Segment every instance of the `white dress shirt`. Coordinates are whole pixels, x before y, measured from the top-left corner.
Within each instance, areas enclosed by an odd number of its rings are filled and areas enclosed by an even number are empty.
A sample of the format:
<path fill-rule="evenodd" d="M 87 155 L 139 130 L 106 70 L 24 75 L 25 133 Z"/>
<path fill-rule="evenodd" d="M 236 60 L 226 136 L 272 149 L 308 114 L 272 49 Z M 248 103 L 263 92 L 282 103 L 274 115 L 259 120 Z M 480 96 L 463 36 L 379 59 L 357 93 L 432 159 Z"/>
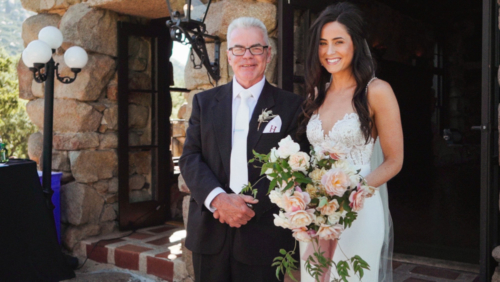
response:
<path fill-rule="evenodd" d="M 232 93 L 233 97 L 232 106 L 232 126 L 231 143 L 233 142 L 235 123 L 237 113 L 241 100 L 238 94 L 246 89 L 239 84 L 233 75 L 232 86 Z M 266 80 L 264 75 L 261 81 L 258 82 L 249 88 L 248 89 L 253 95 L 249 98 L 248 98 L 247 102 L 249 109 L 249 123 L 256 105 L 259 98 L 263 89 Z M 221 187 L 216 187 L 210 193 L 205 200 L 204 204 L 210 211 L 214 212 L 216 209 L 211 206 L 211 203 L 215 197 L 221 193 L 226 193 Z"/>

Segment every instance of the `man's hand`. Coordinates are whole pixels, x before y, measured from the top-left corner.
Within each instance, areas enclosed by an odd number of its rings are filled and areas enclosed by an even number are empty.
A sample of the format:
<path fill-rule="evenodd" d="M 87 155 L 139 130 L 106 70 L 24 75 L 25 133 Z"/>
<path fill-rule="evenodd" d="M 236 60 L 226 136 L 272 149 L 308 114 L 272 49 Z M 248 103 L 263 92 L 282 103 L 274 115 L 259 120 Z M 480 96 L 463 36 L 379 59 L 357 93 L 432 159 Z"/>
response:
<path fill-rule="evenodd" d="M 259 201 L 248 195 L 232 194 L 221 193 L 214 198 L 211 204 L 213 207 L 217 209 L 214 213 L 214 218 L 219 219 L 220 222 L 229 224 L 232 227 L 238 228 L 246 224 L 254 215 L 255 217 L 255 212 L 246 205 L 246 203 L 255 204 Z"/>

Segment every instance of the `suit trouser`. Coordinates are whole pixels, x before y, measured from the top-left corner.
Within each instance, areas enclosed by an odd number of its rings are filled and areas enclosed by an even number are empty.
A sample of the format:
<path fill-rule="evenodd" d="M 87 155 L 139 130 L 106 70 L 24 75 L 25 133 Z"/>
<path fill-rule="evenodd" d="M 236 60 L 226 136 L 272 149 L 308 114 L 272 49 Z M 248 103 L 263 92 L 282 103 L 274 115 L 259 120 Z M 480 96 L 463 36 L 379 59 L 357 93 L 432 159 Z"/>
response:
<path fill-rule="evenodd" d="M 250 265 L 237 261 L 232 255 L 233 241 L 235 228 L 228 228 L 228 233 L 220 253 L 213 255 L 206 255 L 193 252 L 192 256 L 196 282 L 268 282 L 279 281 L 276 276 L 276 268 L 269 265 Z M 282 277 L 279 278 L 283 281 Z"/>

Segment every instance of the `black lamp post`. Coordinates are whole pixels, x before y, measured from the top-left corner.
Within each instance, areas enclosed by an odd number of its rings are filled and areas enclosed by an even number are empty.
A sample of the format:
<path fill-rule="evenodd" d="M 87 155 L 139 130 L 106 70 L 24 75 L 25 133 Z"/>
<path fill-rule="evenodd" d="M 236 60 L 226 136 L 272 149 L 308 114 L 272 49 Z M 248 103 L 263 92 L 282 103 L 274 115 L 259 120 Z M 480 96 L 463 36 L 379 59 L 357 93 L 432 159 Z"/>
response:
<path fill-rule="evenodd" d="M 219 63 L 220 53 L 220 47 L 221 43 L 219 37 L 210 35 L 206 33 L 206 27 L 204 23 L 207 14 L 212 0 L 208 0 L 208 4 L 204 4 L 199 0 L 185 0 L 186 3 L 183 7 L 183 15 L 178 11 L 173 10 L 170 0 L 166 0 L 170 15 L 170 19 L 166 23 L 170 30 L 171 39 L 179 42 L 192 45 L 192 53 L 194 51 L 201 60 L 201 64 L 197 66 L 191 52 L 191 59 L 195 69 L 200 69 L 203 64 L 212 78 L 217 82 L 220 78 L 220 67 Z M 214 62 L 210 62 L 206 47 L 205 37 L 214 41 L 215 47 Z"/>
<path fill-rule="evenodd" d="M 64 57 L 65 62 L 71 69 L 74 74 L 74 78 L 68 77 L 60 77 L 58 70 L 58 64 L 55 64 L 52 55 L 56 49 L 60 47 L 63 41 L 62 33 L 56 27 L 48 26 L 39 31 L 38 40 L 31 41 L 21 55 L 25 65 L 33 72 L 34 80 L 39 83 L 45 82 L 43 144 L 43 176 L 42 180 L 43 186 L 43 190 L 47 204 L 51 211 L 55 208 L 51 200 L 53 193 L 51 186 L 52 143 L 53 133 L 53 115 L 54 93 L 54 79 L 57 78 L 61 82 L 66 84 L 71 83 L 75 80 L 77 75 L 86 64 L 88 60 L 87 52 L 82 48 L 75 46 L 70 48 L 65 52 Z"/>

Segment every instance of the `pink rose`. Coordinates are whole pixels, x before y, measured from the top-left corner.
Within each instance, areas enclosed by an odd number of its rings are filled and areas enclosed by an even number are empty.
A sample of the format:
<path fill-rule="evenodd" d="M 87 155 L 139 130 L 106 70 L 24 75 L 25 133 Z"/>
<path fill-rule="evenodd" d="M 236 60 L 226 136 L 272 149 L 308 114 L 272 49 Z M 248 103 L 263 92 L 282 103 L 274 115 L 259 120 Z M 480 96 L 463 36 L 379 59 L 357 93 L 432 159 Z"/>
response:
<path fill-rule="evenodd" d="M 299 189 L 293 192 L 293 194 L 289 195 L 285 193 L 282 198 L 281 202 L 285 211 L 290 212 L 294 212 L 300 210 L 304 210 L 310 202 L 311 200 L 310 196 L 307 192 L 303 192 Z"/>
<path fill-rule="evenodd" d="M 335 213 L 339 207 L 339 204 L 337 200 L 335 199 L 320 208 L 318 206 L 317 210 L 321 212 L 322 215 L 331 215 Z"/>
<path fill-rule="evenodd" d="M 332 159 L 337 160 L 345 159 L 346 158 L 348 153 L 349 153 L 349 149 L 347 147 L 333 141 L 325 141 L 323 145 L 326 151 Z"/>
<path fill-rule="evenodd" d="M 286 216 L 289 218 L 289 223 L 290 221 L 291 228 L 298 228 L 305 227 L 312 223 L 315 217 L 314 214 L 314 209 L 309 209 L 307 210 L 299 210 L 295 212 L 288 213 Z"/>
<path fill-rule="evenodd" d="M 293 229 L 293 233 L 292 235 L 297 241 L 304 242 L 311 242 L 311 237 L 309 232 L 308 232 L 306 227 L 301 227 L 303 228 Z"/>
<path fill-rule="evenodd" d="M 319 239 L 329 240 L 338 239 L 340 236 L 344 229 L 342 225 L 338 224 L 332 226 L 324 224 L 322 224 L 319 229 L 317 233 L 317 235 L 321 238 Z"/>
<path fill-rule="evenodd" d="M 324 187 L 326 193 L 331 196 L 337 196 L 342 197 L 350 184 L 350 178 L 343 170 L 336 168 L 337 169 L 332 169 L 322 176 L 321 182 Z"/>
<path fill-rule="evenodd" d="M 365 201 L 364 191 L 360 190 L 354 192 L 352 192 L 349 198 L 350 203 L 349 205 L 353 211 L 357 212 L 363 209 L 364 199 Z"/>

